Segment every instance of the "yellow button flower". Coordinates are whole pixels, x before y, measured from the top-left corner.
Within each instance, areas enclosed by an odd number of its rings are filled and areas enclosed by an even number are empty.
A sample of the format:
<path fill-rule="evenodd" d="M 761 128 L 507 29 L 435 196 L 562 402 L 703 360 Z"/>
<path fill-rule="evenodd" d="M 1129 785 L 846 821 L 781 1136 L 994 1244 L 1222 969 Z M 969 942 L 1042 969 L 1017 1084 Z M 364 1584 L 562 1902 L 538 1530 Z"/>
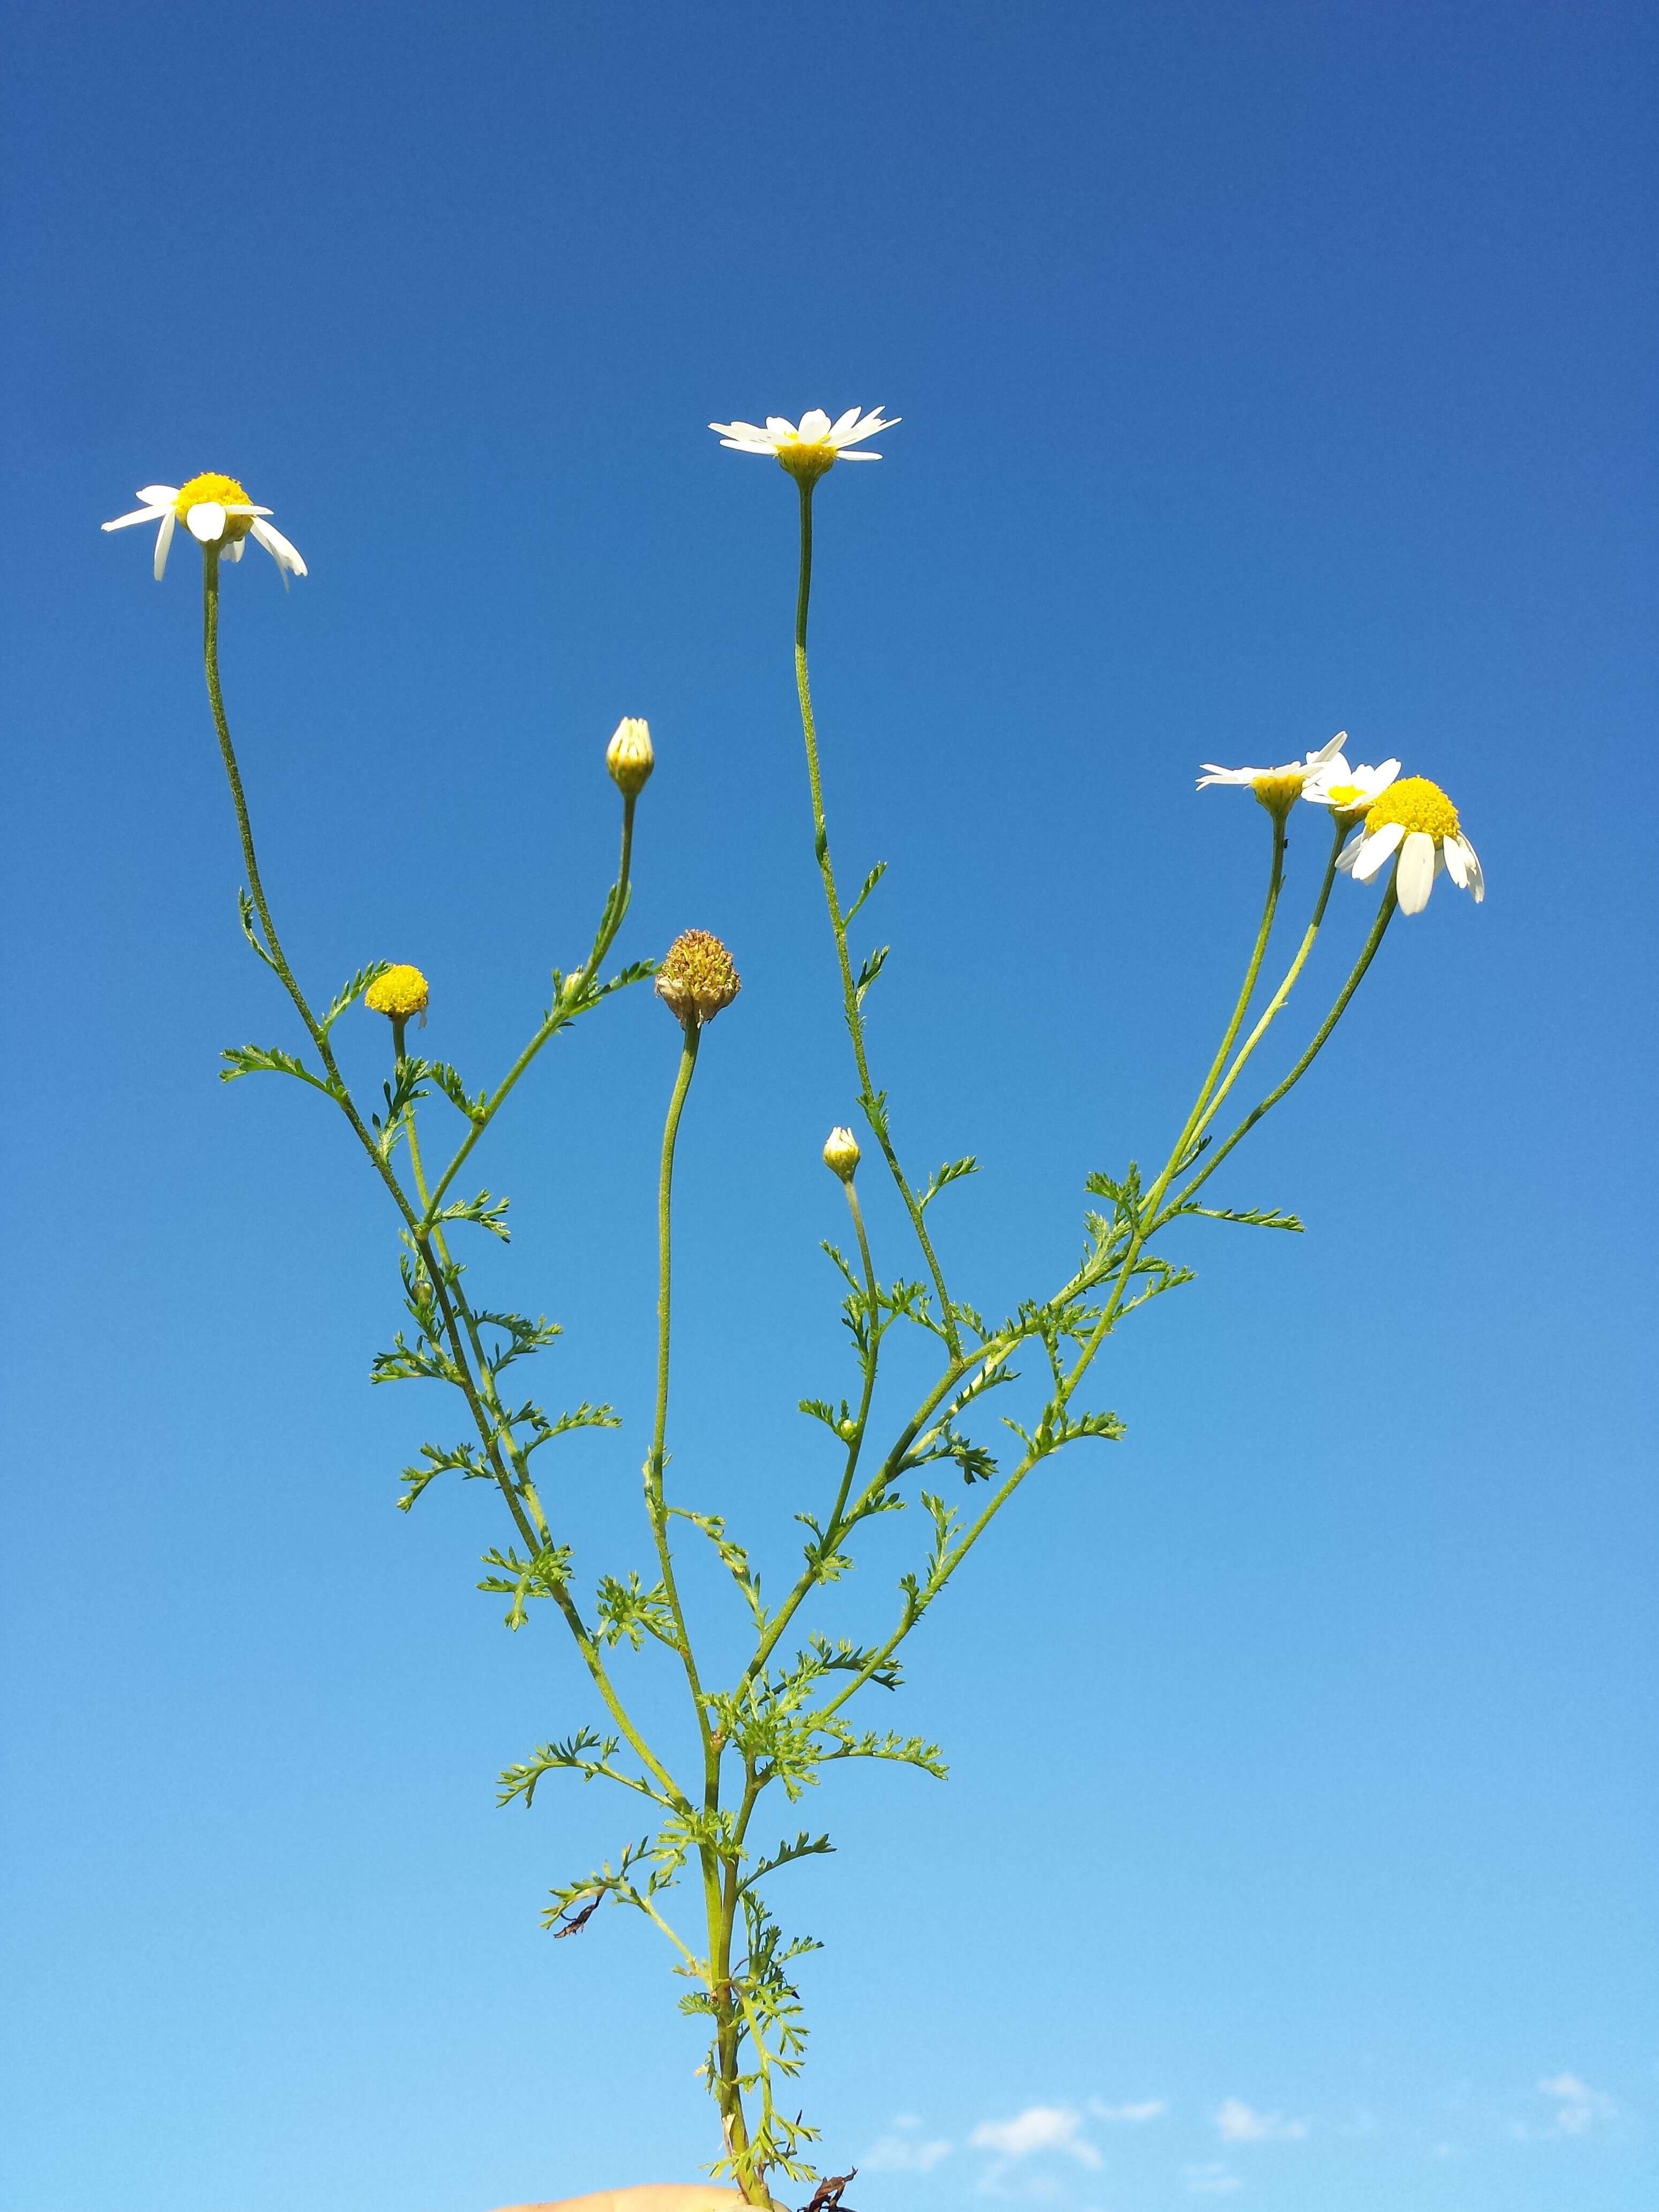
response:
<path fill-rule="evenodd" d="M 418 969 L 408 963 L 392 964 L 369 986 L 363 997 L 366 1006 L 396 1021 L 404 1021 L 418 1012 L 423 1026 L 430 994 L 427 978 Z"/>

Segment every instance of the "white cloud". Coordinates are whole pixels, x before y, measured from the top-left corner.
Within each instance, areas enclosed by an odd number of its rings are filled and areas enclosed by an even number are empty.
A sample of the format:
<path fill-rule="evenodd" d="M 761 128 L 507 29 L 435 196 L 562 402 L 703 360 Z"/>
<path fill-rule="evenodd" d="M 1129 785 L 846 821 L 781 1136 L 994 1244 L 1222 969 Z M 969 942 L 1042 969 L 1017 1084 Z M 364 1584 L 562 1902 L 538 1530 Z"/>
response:
<path fill-rule="evenodd" d="M 1167 2100 L 1150 2100 L 1138 2103 L 1130 2102 L 1115 2106 L 1107 2104 L 1096 2098 L 1089 2100 L 1089 2111 L 1096 2118 L 1110 2123 L 1141 2124 L 1160 2117 L 1169 2110 Z"/>
<path fill-rule="evenodd" d="M 993 2150 L 1009 2159 L 1018 2159 L 1042 2151 L 1060 2151 L 1090 2168 L 1099 2166 L 1100 2153 L 1079 2134 L 1083 2117 L 1073 2108 L 1033 2105 L 1006 2122 L 983 2122 L 975 2128 L 969 2140 L 973 2146 Z"/>
<path fill-rule="evenodd" d="M 1182 2177 L 1188 2193 L 1198 2195 L 1224 2195 L 1236 2191 L 1243 2186 L 1242 2180 L 1227 2171 L 1222 2161 L 1214 2161 L 1200 2165 L 1189 2165 L 1182 2168 Z"/>
<path fill-rule="evenodd" d="M 1257 2112 L 1241 2099 L 1231 2097 L 1225 2099 L 1213 2117 L 1223 2142 L 1233 2142 L 1304 2140 L 1310 2131 L 1304 2120 L 1288 2120 L 1279 2113 Z"/>
<path fill-rule="evenodd" d="M 1537 2086 L 1541 2094 L 1555 2100 L 1554 2131 L 1569 2136 L 1581 2136 L 1613 2119 L 1618 2109 L 1613 2098 L 1591 2088 L 1576 2075 L 1566 2072 L 1540 2080 Z"/>
<path fill-rule="evenodd" d="M 890 2134 L 883 2137 L 857 2161 L 861 2170 L 894 2172 L 927 2172 L 950 2153 L 952 2148 L 950 2141 Z"/>

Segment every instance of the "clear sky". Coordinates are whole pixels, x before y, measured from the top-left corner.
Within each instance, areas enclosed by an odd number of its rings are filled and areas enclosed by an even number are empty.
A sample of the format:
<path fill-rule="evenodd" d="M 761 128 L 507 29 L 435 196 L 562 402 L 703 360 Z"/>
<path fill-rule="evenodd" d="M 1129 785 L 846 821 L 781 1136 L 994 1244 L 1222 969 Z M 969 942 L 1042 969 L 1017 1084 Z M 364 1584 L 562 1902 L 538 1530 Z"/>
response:
<path fill-rule="evenodd" d="M 476 1487 L 394 1512 L 397 1468 L 447 1431 L 414 1391 L 370 1391 L 397 1313 L 390 1212 L 322 1102 L 275 1081 L 216 1078 L 221 1046 L 299 1041 L 235 926 L 241 873 L 197 661 L 197 562 L 187 544 L 160 589 L 146 537 L 98 532 L 149 482 L 224 468 L 297 542 L 313 573 L 288 593 L 255 554 L 228 574 L 224 665 L 268 877 L 291 953 L 325 996 L 367 959 L 417 962 L 433 983 L 426 1041 L 476 1085 L 508 1059 L 584 941 L 612 858 L 601 749 L 619 714 L 647 715 L 658 769 L 623 951 L 659 953 L 679 928 L 718 929 L 745 980 L 711 1033 L 682 1144 L 684 1262 L 674 1480 L 729 1511 L 769 1564 L 789 1557 L 790 1514 L 827 1475 L 794 1401 L 846 1388 L 832 1285 L 816 1244 L 842 1232 L 817 1146 L 853 1091 L 812 866 L 787 628 L 793 588 L 793 489 L 769 463 L 722 453 L 710 419 L 882 402 L 903 417 L 878 467 L 838 469 L 821 493 L 817 673 L 839 856 L 891 871 L 871 933 L 896 948 L 872 1001 L 872 1043 L 919 1166 L 972 1150 L 987 1170 L 936 1217 L 964 1289 L 1002 1310 L 1072 1259 L 1084 1177 L 1157 1152 L 1185 1109 L 1243 962 L 1265 860 L 1265 820 L 1245 794 L 1193 793 L 1202 760 L 1280 759 L 1349 732 L 1445 783 L 1486 864 L 1483 908 L 1442 883 L 1423 916 L 1399 925 L 1317 1073 L 1218 1180 L 1231 1201 L 1294 1208 L 1300 1239 L 1202 1224 L 1177 1248 L 1199 1279 L 1134 1321 L 1111 1347 L 1099 1394 L 1129 1425 L 1032 1486 L 920 1640 L 899 1719 L 943 1742 L 950 1783 L 874 1769 L 831 1784 L 802 1816 L 822 1819 L 841 1855 L 795 1869 L 778 1903 L 828 1948 L 805 1965 L 817 2039 L 804 2096 L 858 2212 L 953 2212 L 985 2198 L 1168 2212 L 1214 2196 L 1266 2212 L 1644 2212 L 1659 2201 L 1659 2005 L 1654 2001 L 1654 33 L 1635 4 L 33 5 L 8 10 L 3 267 L 7 600 L 3 2212 L 471 2212 L 623 2181 L 692 2178 L 710 2152 L 699 2051 L 650 1933 L 619 1913 L 556 1948 L 536 1927 L 545 1892 L 632 1832 L 625 1804 L 550 1785 L 530 1815 L 494 1808 L 494 1776 L 544 1737 L 593 1718 L 570 1653 L 471 1589 L 499 1529 Z M 566 1460 L 560 1506 L 587 1570 L 638 1563 L 657 1141 L 676 1035 L 642 990 L 554 1050 L 504 1120 L 483 1172 L 515 1204 L 511 1252 L 479 1255 L 481 1273 L 568 1326 L 547 1389 L 616 1401 L 628 1418 Z M 1371 900 L 1348 885 L 1286 1021 L 1295 1038 L 1345 971 Z M 915 1515 L 872 1548 L 854 1623 L 884 1619 Z M 343 1027 L 366 1085 L 386 1051 L 376 1018 Z M 1299 911 L 1323 842 L 1298 825 L 1289 898 Z M 899 1224 L 872 1198 L 878 1249 L 896 1266 Z"/>

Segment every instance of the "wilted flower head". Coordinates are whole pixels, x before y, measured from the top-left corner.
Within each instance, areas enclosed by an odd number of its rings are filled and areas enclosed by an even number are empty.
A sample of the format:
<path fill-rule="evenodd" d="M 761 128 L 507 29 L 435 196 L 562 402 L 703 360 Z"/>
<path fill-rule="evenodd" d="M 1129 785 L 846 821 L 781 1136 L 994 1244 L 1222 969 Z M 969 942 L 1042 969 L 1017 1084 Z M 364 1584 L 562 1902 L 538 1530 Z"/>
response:
<path fill-rule="evenodd" d="M 420 969 L 407 963 L 392 964 L 368 987 L 364 995 L 364 1003 L 368 1008 L 400 1023 L 418 1013 L 423 1027 L 429 998 L 428 982 Z"/>
<path fill-rule="evenodd" d="M 676 939 L 660 964 L 655 984 L 656 992 L 682 1024 L 708 1023 L 732 1001 L 742 986 L 731 956 L 720 939 L 706 931 L 691 928 Z"/>
<path fill-rule="evenodd" d="M 1206 773 L 1198 779 L 1197 788 L 1201 790 L 1212 785 L 1247 786 L 1252 788 L 1259 803 L 1278 819 L 1283 820 L 1314 771 L 1338 757 L 1346 732 L 1339 732 L 1322 749 L 1307 753 L 1304 760 L 1267 769 L 1249 766 L 1229 769 L 1214 763 L 1204 763 Z"/>
<path fill-rule="evenodd" d="M 1400 910 L 1411 915 L 1425 907 L 1437 876 L 1443 867 L 1458 887 L 1468 890 L 1477 903 L 1484 900 L 1484 875 L 1474 847 L 1462 832 L 1457 810 L 1446 793 L 1431 780 L 1416 776 L 1391 783 L 1366 812 L 1363 830 L 1340 854 L 1337 865 L 1363 883 L 1377 876 L 1398 851 L 1395 888 Z"/>
<path fill-rule="evenodd" d="M 775 457 L 785 470 L 804 483 L 811 483 L 827 472 L 839 457 L 859 462 L 880 459 L 880 454 L 846 450 L 867 437 L 893 427 L 901 418 L 884 419 L 879 406 L 865 415 L 854 405 L 832 422 L 823 410 L 810 410 L 796 426 L 782 417 L 768 417 L 764 428 L 741 421 L 710 424 L 726 448 Z"/>
<path fill-rule="evenodd" d="M 177 524 L 181 520 L 201 544 L 218 546 L 226 557 L 239 562 L 250 533 L 269 552 L 283 574 L 307 575 L 307 564 L 289 540 L 264 520 L 271 510 L 252 503 L 240 483 L 227 475 L 210 471 L 190 478 L 181 488 L 155 484 L 141 489 L 137 495 L 144 503 L 140 508 L 100 526 L 106 532 L 150 521 L 159 522 L 153 571 L 158 582 L 162 578 Z"/>
<path fill-rule="evenodd" d="M 606 767 L 612 780 L 627 797 L 636 796 L 648 780 L 654 768 L 654 754 L 647 722 L 642 718 L 623 717 L 611 737 L 605 755 Z"/>
<path fill-rule="evenodd" d="M 844 1126 L 837 1126 L 832 1128 L 823 1149 L 823 1164 L 845 1183 L 850 1183 L 861 1158 L 860 1149 L 851 1129 Z"/>

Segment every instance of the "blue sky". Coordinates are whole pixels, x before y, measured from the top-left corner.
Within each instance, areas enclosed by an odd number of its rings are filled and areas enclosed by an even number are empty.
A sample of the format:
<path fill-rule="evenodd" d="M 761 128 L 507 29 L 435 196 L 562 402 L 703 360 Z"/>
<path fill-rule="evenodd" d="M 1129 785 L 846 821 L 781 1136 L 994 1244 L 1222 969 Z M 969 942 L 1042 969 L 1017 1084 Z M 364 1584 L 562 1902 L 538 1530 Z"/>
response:
<path fill-rule="evenodd" d="M 744 996 L 708 1036 L 682 1152 L 677 1480 L 788 1559 L 790 1516 L 825 1468 L 795 1412 L 846 1386 L 818 1240 L 842 1232 L 817 1146 L 851 1101 L 792 716 L 793 492 L 770 465 L 720 452 L 710 418 L 882 401 L 905 418 L 821 495 L 816 672 L 838 858 L 892 868 L 872 922 L 896 952 L 873 1000 L 872 1050 L 919 1166 L 972 1150 L 986 1173 L 940 1201 L 945 1242 L 964 1289 L 988 1309 L 1050 1281 L 1073 1255 L 1089 1170 L 1150 1157 L 1179 1122 L 1240 969 L 1264 862 L 1264 822 L 1246 797 L 1191 788 L 1200 760 L 1282 758 L 1339 728 L 1444 782 L 1486 860 L 1482 908 L 1443 884 L 1383 956 L 1317 1072 L 1219 1179 L 1233 1201 L 1293 1209 L 1310 1233 L 1279 1239 L 1213 1225 L 1178 1250 L 1200 1272 L 1117 1339 L 1099 1393 L 1129 1424 L 1124 1443 L 1063 1460 L 1011 1516 L 917 1644 L 902 1717 L 953 1763 L 941 1784 L 856 1772 L 811 1807 L 840 1855 L 777 1901 L 824 1941 L 805 2100 L 860 2212 L 946 2212 L 987 2199 L 1154 2212 L 1233 2196 L 1263 2212 L 1645 2212 L 1659 2194 L 1653 1984 L 1653 30 L 1633 5 L 21 8 L 11 12 L 3 179 L 8 295 L 23 308 L 0 368 L 8 512 L 4 2212 L 467 2212 L 643 2179 L 690 2179 L 710 2154 L 675 1984 L 619 1914 L 556 1948 L 537 1931 L 546 1887 L 615 1850 L 627 1808 L 550 1790 L 528 1817 L 493 1805 L 498 1769 L 591 1715 L 568 1656 L 542 1624 L 510 1638 L 473 1561 L 501 1533 L 476 1494 L 392 1510 L 397 1471 L 435 1416 L 412 1393 L 370 1393 L 368 1360 L 395 1326 L 395 1244 L 383 1204 L 319 1103 L 278 1084 L 217 1081 L 222 1045 L 297 1042 L 234 925 L 241 877 L 197 663 L 194 559 L 97 532 L 139 484 L 228 469 L 273 508 L 313 573 L 288 593 L 251 557 L 225 587 L 225 665 L 267 876 L 295 963 L 320 994 L 369 958 L 417 961 L 434 988 L 429 1041 L 477 1084 L 510 1058 L 608 879 L 614 798 L 599 768 L 623 713 L 650 718 L 659 765 L 625 950 L 650 954 L 689 924 L 732 944 Z M 635 1474 L 647 1420 L 654 1150 L 676 1035 L 642 992 L 552 1053 L 490 1141 L 519 1233 L 489 1277 L 567 1324 L 547 1389 L 616 1401 L 618 1435 L 577 1443 L 560 1494 L 582 1559 L 641 1564 Z M 1307 986 L 1306 1025 L 1362 933 L 1369 901 L 1344 884 Z M 908 1526 L 849 1595 L 848 1626 L 884 1619 Z M 367 1085 L 385 1034 L 366 1013 L 343 1033 Z M 1292 849 L 1294 908 L 1322 842 Z"/>

